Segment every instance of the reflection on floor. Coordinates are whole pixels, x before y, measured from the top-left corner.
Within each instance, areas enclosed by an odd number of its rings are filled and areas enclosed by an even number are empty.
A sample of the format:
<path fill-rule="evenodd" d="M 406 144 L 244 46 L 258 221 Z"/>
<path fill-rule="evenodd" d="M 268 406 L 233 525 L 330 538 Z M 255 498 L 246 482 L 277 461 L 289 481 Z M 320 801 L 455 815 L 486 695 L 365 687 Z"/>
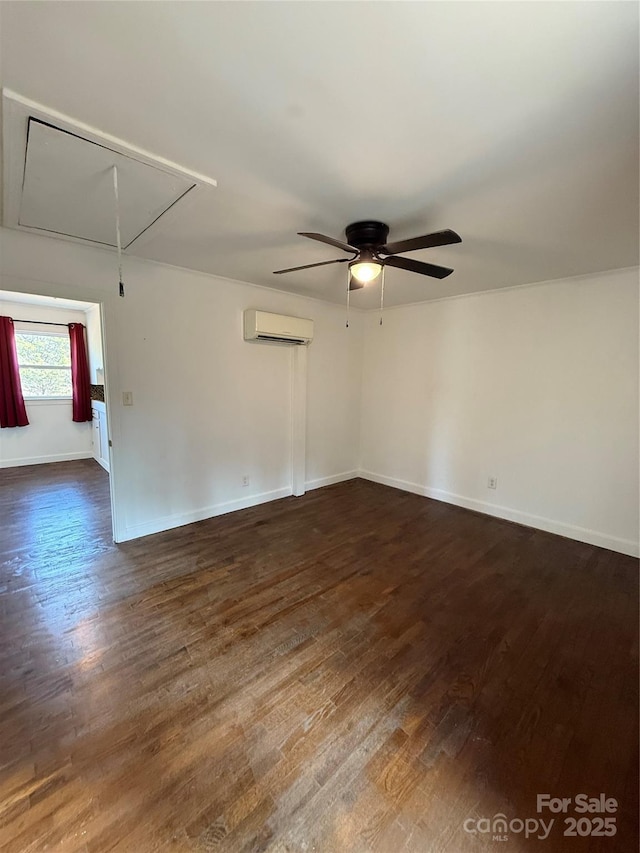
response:
<path fill-rule="evenodd" d="M 0 511 L 3 529 L 0 611 L 0 802 L 0 845 L 3 851 L 285 851 L 483 851 L 495 846 L 482 818 L 556 819 L 546 841 L 526 840 L 514 823 L 505 850 L 634 850 L 637 828 L 636 642 L 637 560 L 363 481 L 349 482 L 115 547 L 111 540 L 107 474 L 91 460 L 7 470 L 0 473 Z M 564 815 L 536 814 L 536 793 L 567 797 L 602 792 L 618 800 L 615 837 L 564 838 Z"/>

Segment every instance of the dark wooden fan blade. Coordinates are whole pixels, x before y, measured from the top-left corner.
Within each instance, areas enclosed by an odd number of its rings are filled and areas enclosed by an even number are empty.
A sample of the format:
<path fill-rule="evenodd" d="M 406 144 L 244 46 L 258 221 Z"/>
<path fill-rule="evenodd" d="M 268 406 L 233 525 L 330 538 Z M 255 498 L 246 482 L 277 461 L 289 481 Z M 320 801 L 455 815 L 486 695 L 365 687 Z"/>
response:
<path fill-rule="evenodd" d="M 274 271 L 273 274 L 282 274 L 326 265 L 331 264 L 348 262 L 352 259 L 348 258 L 342 258 L 338 259 L 332 260 L 310 264 Z"/>
<path fill-rule="evenodd" d="M 445 278 L 453 272 L 453 269 L 427 263 L 402 257 L 394 257 L 385 258 L 383 262 L 385 266 L 390 266 L 416 273 L 440 279 Z"/>
<path fill-rule="evenodd" d="M 379 249 L 381 253 L 393 255 L 413 251 L 440 246 L 453 244 L 462 242 L 461 237 L 455 232 L 449 229 L 446 229 L 441 231 L 426 235 L 386 244 Z"/>
<path fill-rule="evenodd" d="M 348 244 L 331 237 L 312 232 L 298 232 L 298 236 L 302 236 L 325 243 L 348 252 L 359 253 L 358 249 Z"/>

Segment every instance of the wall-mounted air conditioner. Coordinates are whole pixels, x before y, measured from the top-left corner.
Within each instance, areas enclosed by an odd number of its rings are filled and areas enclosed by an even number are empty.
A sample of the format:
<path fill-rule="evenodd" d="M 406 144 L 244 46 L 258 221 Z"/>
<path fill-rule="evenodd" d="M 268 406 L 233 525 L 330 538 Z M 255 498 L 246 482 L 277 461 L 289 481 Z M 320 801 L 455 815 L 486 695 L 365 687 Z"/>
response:
<path fill-rule="evenodd" d="M 244 311 L 244 339 L 248 341 L 274 341 L 300 345 L 309 344 L 313 339 L 314 325 L 313 320 L 287 316 L 251 309 Z"/>

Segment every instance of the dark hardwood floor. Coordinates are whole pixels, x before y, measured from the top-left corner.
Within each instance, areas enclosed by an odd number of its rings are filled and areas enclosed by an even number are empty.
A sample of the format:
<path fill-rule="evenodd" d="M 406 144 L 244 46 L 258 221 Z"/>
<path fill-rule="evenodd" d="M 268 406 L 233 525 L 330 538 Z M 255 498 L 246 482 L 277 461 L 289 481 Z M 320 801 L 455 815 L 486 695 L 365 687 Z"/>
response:
<path fill-rule="evenodd" d="M 340 853 L 493 850 L 631 851 L 637 848 L 637 560 L 359 480 L 116 546 L 111 542 L 107 475 L 92 460 L 1 471 L 2 563 L 0 582 L 0 846 L 3 851 L 251 851 Z M 606 796 L 617 799 L 616 836 L 564 837 L 564 818 L 581 814 L 536 814 L 536 794 Z M 482 821 L 501 813 L 514 823 L 505 841 L 495 840 Z M 546 840 L 526 836 L 517 822 L 556 820 Z"/>

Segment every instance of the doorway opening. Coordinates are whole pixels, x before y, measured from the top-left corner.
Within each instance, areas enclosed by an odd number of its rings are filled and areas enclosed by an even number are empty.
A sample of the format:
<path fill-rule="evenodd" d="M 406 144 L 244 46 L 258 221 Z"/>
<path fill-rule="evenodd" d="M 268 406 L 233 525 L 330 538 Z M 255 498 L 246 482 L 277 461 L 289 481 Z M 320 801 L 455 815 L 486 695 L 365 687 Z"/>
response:
<path fill-rule="evenodd" d="M 0 316 L 11 317 L 22 393 L 29 423 L 25 426 L 1 429 L 0 434 L 0 465 L 4 487 L 7 491 L 6 509 L 16 516 L 12 525 L 41 542 L 72 547 L 75 542 L 113 542 L 111 464 L 101 304 L 96 303 L 0 289 Z M 84 420 L 74 420 L 70 328 L 83 326 L 88 384 Z"/>

